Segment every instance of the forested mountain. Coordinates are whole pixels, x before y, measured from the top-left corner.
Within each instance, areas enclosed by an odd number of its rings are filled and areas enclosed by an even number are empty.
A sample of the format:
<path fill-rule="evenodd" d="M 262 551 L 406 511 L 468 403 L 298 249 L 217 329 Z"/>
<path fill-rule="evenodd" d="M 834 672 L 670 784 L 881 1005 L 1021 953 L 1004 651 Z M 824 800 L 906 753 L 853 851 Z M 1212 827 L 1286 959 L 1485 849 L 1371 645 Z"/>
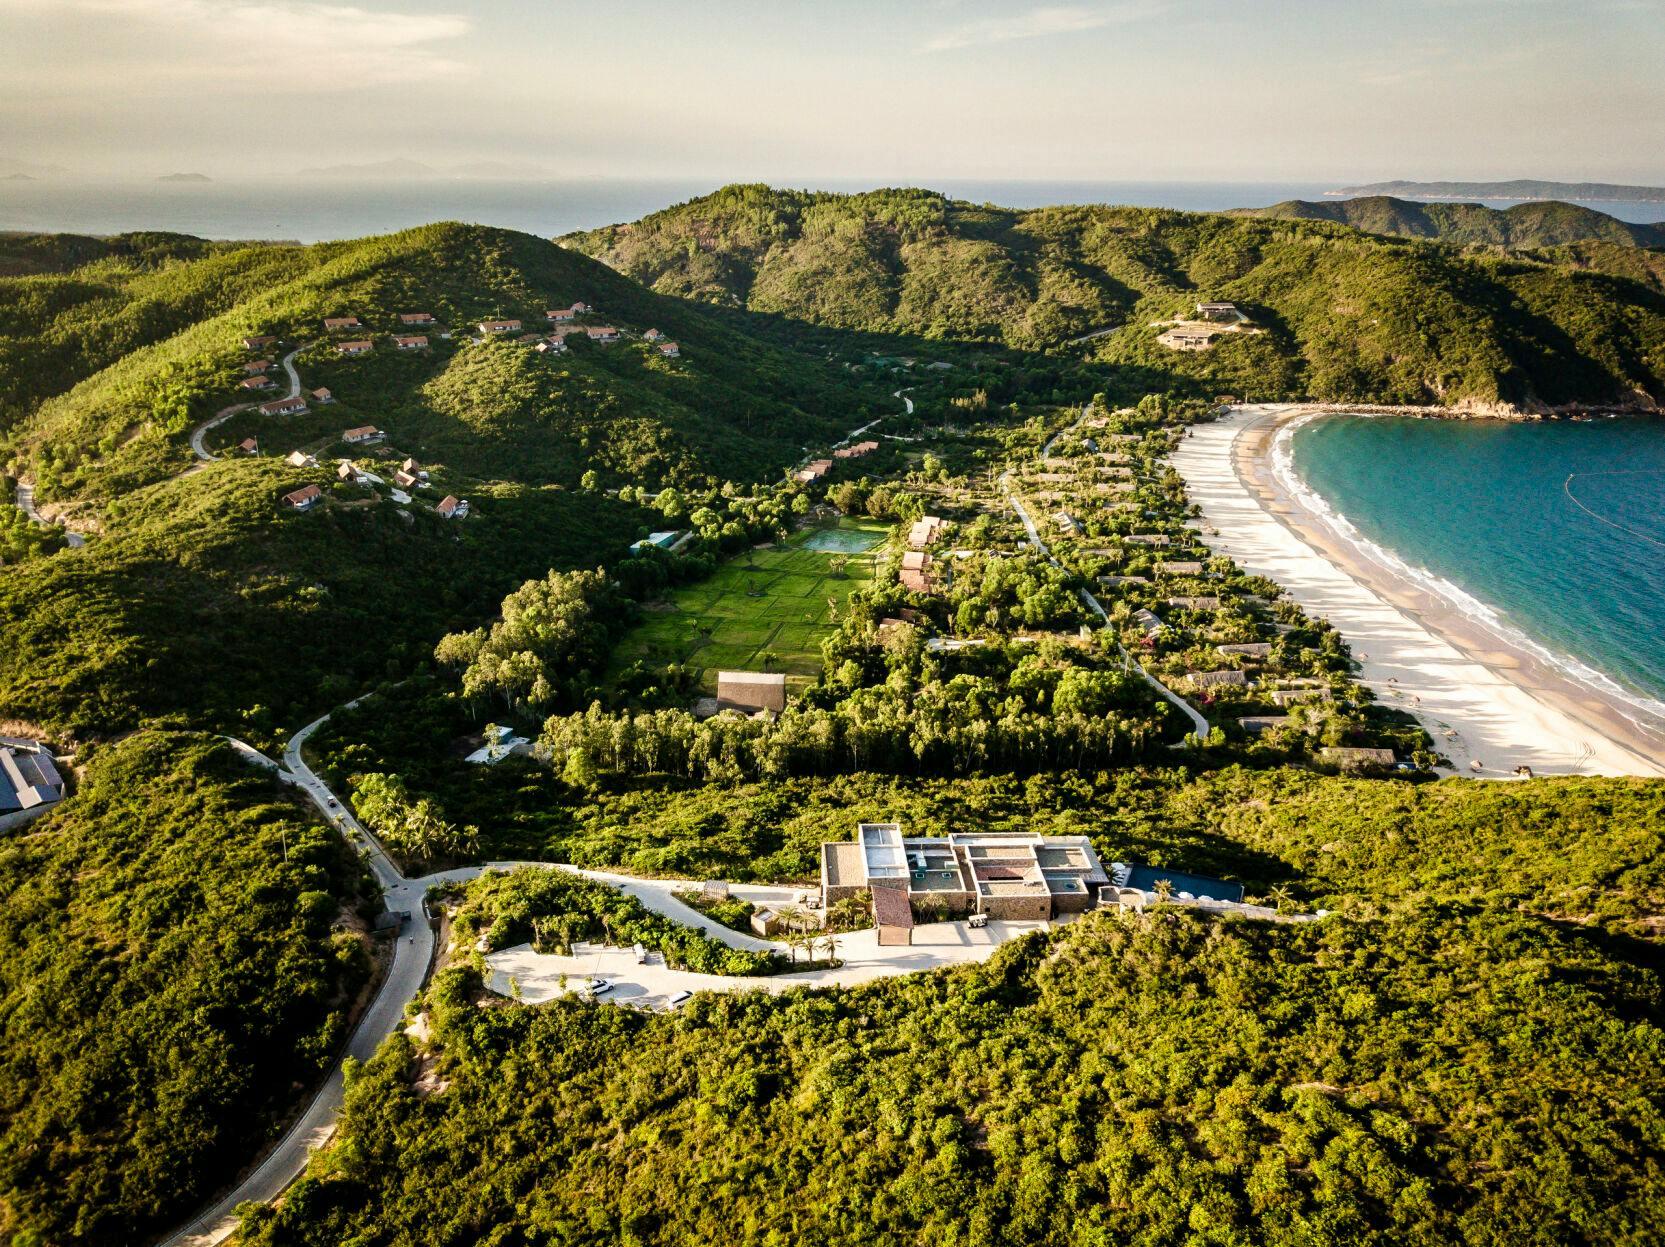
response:
<path fill-rule="evenodd" d="M 186 435 L 193 424 L 235 400 L 245 335 L 276 335 L 288 348 L 323 338 L 323 317 L 356 314 L 367 333 L 384 335 L 382 350 L 364 358 L 339 361 L 327 342 L 300 365 L 310 386 L 321 382 L 367 410 L 404 412 L 411 424 L 387 417 L 390 436 L 419 435 L 479 418 L 531 449 L 562 445 L 563 477 L 575 481 L 593 445 L 630 426 L 617 466 L 654 475 L 707 472 L 736 477 L 773 478 L 809 438 L 842 432 L 861 397 L 846 373 L 817 359 L 771 345 L 703 309 L 654 296 L 601 266 L 528 235 L 480 227 L 438 225 L 358 242 L 240 249 L 162 268 L 148 279 L 145 298 L 178 303 L 162 332 L 109 353 L 100 345 L 107 306 L 84 290 L 54 293 L 51 282 L 75 283 L 79 277 L 18 279 L 10 293 L 19 352 L 37 361 L 42 339 L 62 342 L 62 357 L 30 394 L 45 400 L 8 435 L 15 475 L 35 478 L 42 501 L 100 500 L 170 476 L 189 464 Z M 521 376 L 499 377 L 473 359 L 461 380 L 443 376 L 460 358 L 442 338 L 420 357 L 397 357 L 385 335 L 400 330 L 400 313 L 426 311 L 460 337 L 484 318 L 521 318 L 528 330 L 546 330 L 545 311 L 579 301 L 595 306 L 598 321 L 638 335 L 655 328 L 682 347 L 674 366 L 639 346 L 610 350 L 581 343 L 560 360 L 504 356 L 499 365 Z M 637 457 L 627 446 L 644 438 L 656 448 Z M 239 276 L 229 287 L 217 271 L 229 265 Z M 523 379 L 532 366 L 549 374 L 536 382 Z M 124 288 L 110 299 L 138 298 Z"/>
<path fill-rule="evenodd" d="M 1132 367 L 1144 387 L 1207 395 L 1223 391 L 1265 398 L 1536 406 L 1572 403 L 1659 402 L 1665 389 L 1665 299 L 1631 278 L 1600 274 L 1544 256 L 1466 254 L 1422 241 L 1371 236 L 1336 224 L 1180 213 L 1148 208 L 1064 207 L 1019 211 L 955 202 L 923 189 L 844 195 L 734 186 L 632 223 L 570 236 L 564 241 L 663 292 L 846 328 L 1047 348 L 1107 327 L 1123 327 L 1094 347 L 1103 361 Z M 1155 322 L 1188 313 L 1195 301 L 1234 300 L 1264 329 L 1205 352 L 1176 353 L 1157 346 Z"/>
<path fill-rule="evenodd" d="M 1265 208 L 1237 210 L 1227 215 L 1296 220 L 1322 220 L 1348 225 L 1368 233 L 1435 239 L 1462 245 L 1489 245 L 1520 249 L 1593 241 L 1640 247 L 1665 247 L 1665 224 L 1633 224 L 1580 205 L 1554 201 L 1532 201 L 1500 210 L 1474 203 L 1417 202 L 1384 195 L 1321 201 L 1288 200 Z"/>

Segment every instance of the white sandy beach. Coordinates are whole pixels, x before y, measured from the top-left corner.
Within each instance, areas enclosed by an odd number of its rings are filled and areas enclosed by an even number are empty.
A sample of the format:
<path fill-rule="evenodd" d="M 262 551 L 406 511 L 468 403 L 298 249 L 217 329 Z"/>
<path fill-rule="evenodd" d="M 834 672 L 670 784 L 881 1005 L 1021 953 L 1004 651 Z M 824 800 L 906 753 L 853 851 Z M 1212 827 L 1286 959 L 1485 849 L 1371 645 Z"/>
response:
<path fill-rule="evenodd" d="M 1505 779 L 1525 765 L 1534 773 L 1665 777 L 1665 755 L 1603 698 L 1456 615 L 1446 603 L 1369 557 L 1273 480 L 1268 461 L 1273 431 L 1300 408 L 1267 405 L 1243 407 L 1217 423 L 1195 426 L 1171 458 L 1203 515 L 1208 543 L 1250 572 L 1276 580 L 1306 611 L 1325 618 L 1343 634 L 1363 668 L 1361 677 L 1382 702 L 1416 714 L 1458 773 Z"/>

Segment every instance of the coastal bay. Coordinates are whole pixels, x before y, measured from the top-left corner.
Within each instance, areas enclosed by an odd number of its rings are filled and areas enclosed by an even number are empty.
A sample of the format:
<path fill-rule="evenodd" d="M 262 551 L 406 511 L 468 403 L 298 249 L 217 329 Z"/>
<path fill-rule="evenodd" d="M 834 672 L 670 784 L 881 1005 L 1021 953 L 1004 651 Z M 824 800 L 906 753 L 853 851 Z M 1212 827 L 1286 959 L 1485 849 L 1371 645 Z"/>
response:
<path fill-rule="evenodd" d="M 1665 775 L 1665 740 L 1623 703 L 1568 674 L 1552 657 L 1486 627 L 1387 559 L 1321 509 L 1289 474 L 1287 440 L 1296 423 L 1325 413 L 1298 404 L 1236 407 L 1223 420 L 1195 427 L 1172 458 L 1204 518 L 1208 543 L 1253 571 L 1276 579 L 1307 611 L 1327 617 L 1346 637 L 1362 667 L 1361 677 L 1383 702 L 1416 714 L 1457 773 L 1496 778 L 1513 777 L 1522 766 L 1534 774 Z"/>

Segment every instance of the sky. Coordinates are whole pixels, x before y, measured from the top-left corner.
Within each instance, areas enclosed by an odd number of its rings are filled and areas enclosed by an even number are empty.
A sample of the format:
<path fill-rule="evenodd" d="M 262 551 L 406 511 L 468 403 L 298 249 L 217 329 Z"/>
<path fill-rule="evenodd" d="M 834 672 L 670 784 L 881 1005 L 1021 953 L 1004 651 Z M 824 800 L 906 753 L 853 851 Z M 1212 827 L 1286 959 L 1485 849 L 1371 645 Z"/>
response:
<path fill-rule="evenodd" d="M 276 169 L 408 158 L 445 170 L 491 160 L 551 176 L 688 177 L 786 182 L 820 178 L 922 183 L 934 178 L 1354 182 L 1393 178 L 1488 179 L 1498 177 L 1665 183 L 1665 0 L 1094 0 L 1041 4 L 984 0 L 325 0 L 0 0 L 0 160 L 88 175 L 154 176 L 175 170 L 264 179 Z"/>

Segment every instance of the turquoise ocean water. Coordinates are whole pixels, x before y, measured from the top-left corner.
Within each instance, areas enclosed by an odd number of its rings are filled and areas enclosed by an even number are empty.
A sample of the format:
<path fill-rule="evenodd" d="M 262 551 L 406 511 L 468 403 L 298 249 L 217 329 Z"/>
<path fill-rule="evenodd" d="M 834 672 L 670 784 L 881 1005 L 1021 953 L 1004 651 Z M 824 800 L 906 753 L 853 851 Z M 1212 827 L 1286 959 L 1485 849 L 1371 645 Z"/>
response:
<path fill-rule="evenodd" d="M 1566 672 L 1621 704 L 1632 718 L 1657 730 L 1665 724 L 1665 421 L 1632 419 L 1523 424 L 1340 416 L 1303 423 L 1289 435 L 1287 461 L 1313 501 L 1415 578 L 1503 637 L 1551 657 Z"/>

